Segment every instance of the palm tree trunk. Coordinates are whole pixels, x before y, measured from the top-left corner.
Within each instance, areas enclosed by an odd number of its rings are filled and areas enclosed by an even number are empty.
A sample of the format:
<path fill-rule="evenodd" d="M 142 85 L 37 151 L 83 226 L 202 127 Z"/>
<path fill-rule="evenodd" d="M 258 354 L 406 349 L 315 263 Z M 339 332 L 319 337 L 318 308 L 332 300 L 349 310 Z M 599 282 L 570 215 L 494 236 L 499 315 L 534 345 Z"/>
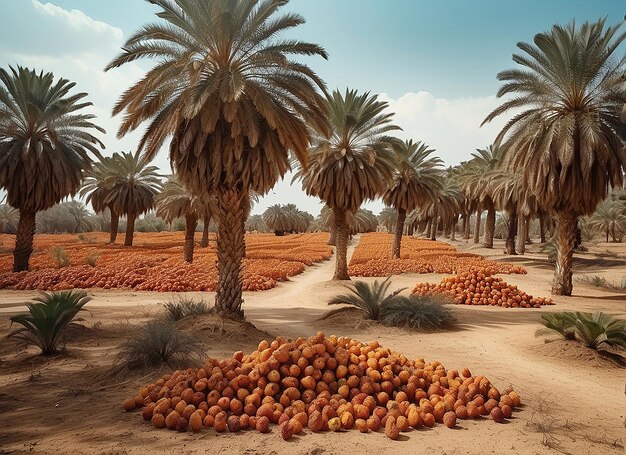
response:
<path fill-rule="evenodd" d="M 546 242 L 546 221 L 543 212 L 539 212 L 539 217 L 540 237 L 540 243 L 543 243 L 542 244 Z"/>
<path fill-rule="evenodd" d="M 413 237 L 414 233 L 414 229 L 415 229 L 414 223 L 411 223 L 407 228 L 407 235 L 411 237 Z"/>
<path fill-rule="evenodd" d="M 573 252 L 576 239 L 577 217 L 574 212 L 564 211 L 558 213 L 557 253 L 556 265 L 552 291 L 552 295 L 565 295 L 570 296 L 572 292 L 572 274 Z"/>
<path fill-rule="evenodd" d="M 525 255 L 525 242 L 526 238 L 525 233 L 525 224 L 526 217 L 522 214 L 517 215 L 517 234 L 516 245 L 517 253 L 521 255 Z"/>
<path fill-rule="evenodd" d="M 245 219 L 249 209 L 249 192 L 235 189 L 221 189 L 217 191 L 218 219 L 217 255 L 218 259 L 218 281 L 215 305 L 218 312 L 230 317 L 243 318 L 244 314 L 242 306 L 243 302 L 242 293 L 243 284 L 242 279 L 242 262 L 245 256 Z"/>
<path fill-rule="evenodd" d="M 201 242 L 200 241 L 200 246 L 204 248 L 208 247 L 209 243 L 209 226 L 211 217 L 209 216 L 205 216 L 203 220 L 203 230 Z"/>
<path fill-rule="evenodd" d="M 482 213 L 482 208 L 479 203 L 477 207 L 475 224 L 474 231 L 474 237 L 473 242 L 474 244 L 478 244 L 480 240 L 480 232 Z"/>
<path fill-rule="evenodd" d="M 455 237 L 457 225 L 457 219 L 455 219 L 452 225 L 451 231 L 450 240 L 455 241 L 456 239 Z"/>
<path fill-rule="evenodd" d="M 193 259 L 194 246 L 195 236 L 195 232 L 198 222 L 197 216 L 195 214 L 185 215 L 185 232 L 184 255 L 184 260 L 189 263 L 192 263 Z"/>
<path fill-rule="evenodd" d="M 16 235 L 14 254 L 13 272 L 19 272 L 29 270 L 29 260 L 33 250 L 33 241 L 35 232 L 36 220 L 36 213 L 34 210 L 20 209 L 19 213 L 20 215 Z"/>
<path fill-rule="evenodd" d="M 612 222 L 611 225 L 611 230 L 612 242 L 615 243 L 617 242 L 617 240 L 615 228 L 615 222 Z M 607 242 L 608 244 L 608 239 Z"/>
<path fill-rule="evenodd" d="M 127 246 L 133 246 L 134 229 L 136 217 L 135 213 L 132 213 L 132 212 L 127 214 L 127 225 L 126 230 L 125 241 L 124 245 Z"/>
<path fill-rule="evenodd" d="M 465 214 L 464 227 L 464 232 L 463 239 L 467 240 L 470 239 L 471 225 L 470 220 L 470 216 L 468 213 L 466 216 Z"/>
<path fill-rule="evenodd" d="M 432 222 L 430 239 L 434 241 L 436 240 L 437 231 L 438 227 L 438 206 L 435 206 L 435 210 Z"/>
<path fill-rule="evenodd" d="M 337 233 L 336 222 L 333 222 L 332 226 L 331 227 L 329 240 L 328 240 L 327 244 L 332 246 L 336 246 L 336 235 Z"/>
<path fill-rule="evenodd" d="M 430 238 L 432 234 L 431 233 L 433 221 L 432 217 L 430 218 L 429 218 L 426 225 L 425 234 L 427 238 Z"/>
<path fill-rule="evenodd" d="M 110 209 L 111 218 L 110 227 L 110 239 L 109 243 L 115 243 L 117 237 L 119 225 L 119 214 L 117 214 L 114 210 Z"/>
<path fill-rule="evenodd" d="M 398 217 L 395 229 L 395 233 L 392 251 L 392 258 L 400 258 L 401 248 L 401 242 L 403 234 L 404 223 L 406 218 L 406 210 L 402 209 L 398 209 Z"/>
<path fill-rule="evenodd" d="M 483 246 L 486 248 L 493 248 L 493 242 L 495 230 L 496 214 L 494 204 L 490 197 L 487 197 L 486 202 L 487 215 L 486 220 L 485 230 L 484 237 L 484 242 Z"/>
<path fill-rule="evenodd" d="M 336 266 L 333 280 L 350 280 L 347 263 L 347 249 L 349 230 L 346 220 L 346 214 L 344 210 L 333 207 L 333 211 L 336 225 Z"/>
<path fill-rule="evenodd" d="M 606 231 L 606 243 L 610 242 L 609 241 L 609 227 L 607 224 Z"/>
<path fill-rule="evenodd" d="M 515 210 L 512 210 L 509 215 L 509 219 L 508 232 L 506 243 L 506 254 L 511 255 L 516 255 L 515 246 L 515 236 L 517 225 L 517 214 Z"/>

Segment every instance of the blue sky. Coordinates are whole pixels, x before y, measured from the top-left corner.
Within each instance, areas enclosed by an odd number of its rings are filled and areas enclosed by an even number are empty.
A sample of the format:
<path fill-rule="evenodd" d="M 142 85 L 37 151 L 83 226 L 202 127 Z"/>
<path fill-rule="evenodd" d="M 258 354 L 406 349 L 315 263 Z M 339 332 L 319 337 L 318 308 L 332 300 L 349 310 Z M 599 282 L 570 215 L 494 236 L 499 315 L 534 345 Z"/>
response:
<path fill-rule="evenodd" d="M 498 0 L 292 0 L 285 9 L 302 14 L 308 22 L 289 36 L 319 43 L 326 48 L 330 57 L 328 61 L 318 58 L 307 61 L 324 79 L 330 88 L 355 88 L 381 94 L 390 104 L 405 137 L 428 142 L 449 165 L 465 159 L 475 148 L 488 146 L 504 120 L 482 128 L 478 126 L 486 114 L 498 104 L 495 95 L 499 85 L 495 74 L 514 65 L 510 58 L 518 41 L 531 41 L 535 34 L 549 29 L 555 23 L 565 23 L 575 18 L 580 22 L 606 17 L 611 25 L 623 21 L 626 5 L 624 0 L 532 0 L 520 1 Z M 138 134 L 119 140 L 114 137 L 118 119 L 110 119 L 110 109 L 117 96 L 149 67 L 147 63 L 135 64 L 107 73 L 101 69 L 119 50 L 125 39 L 144 23 L 155 20 L 153 5 L 139 0 L 0 0 L 0 65 L 20 64 L 52 71 L 76 81 L 78 89 L 87 91 L 95 105 L 95 112 L 108 133 L 104 139 L 109 151 L 134 149 Z M 302 193 L 297 184 L 290 188 L 288 178 L 257 206 L 255 213 L 274 203 L 295 202 L 313 213 L 319 211 L 319 204 Z M 157 158 L 157 165 L 168 168 L 166 153 Z M 368 206 L 376 211 L 383 206 L 377 202 Z"/>

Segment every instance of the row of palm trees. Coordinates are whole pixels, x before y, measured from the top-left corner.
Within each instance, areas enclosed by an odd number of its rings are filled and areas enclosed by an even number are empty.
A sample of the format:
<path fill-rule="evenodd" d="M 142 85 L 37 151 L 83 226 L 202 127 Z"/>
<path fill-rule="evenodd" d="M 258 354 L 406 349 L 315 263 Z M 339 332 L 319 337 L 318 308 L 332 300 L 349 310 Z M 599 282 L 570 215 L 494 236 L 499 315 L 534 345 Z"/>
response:
<path fill-rule="evenodd" d="M 578 216 L 592 213 L 611 187 L 621 186 L 625 162 L 619 115 L 626 100 L 623 77 L 624 61 L 616 53 L 626 36 L 601 21 L 579 25 L 572 23 L 535 36 L 535 44 L 519 43 L 522 54 L 513 56 L 519 67 L 497 75 L 504 83 L 497 96 L 508 98 L 486 118 L 485 123 L 512 110 L 516 112 L 495 139 L 491 153 L 498 154 L 497 165 L 479 153 L 470 160 L 476 168 L 473 177 L 459 175 L 459 169 L 443 170 L 429 148 L 420 142 L 402 142 L 391 135 L 399 130 L 386 103 L 369 93 L 327 91 L 323 80 L 301 60 L 305 56 L 328 58 L 326 51 L 314 43 L 285 39 L 285 33 L 305 22 L 297 13 L 279 14 L 285 0 L 176 0 L 152 0 L 159 9 L 157 22 L 146 25 L 128 39 L 120 55 L 107 66 L 107 71 L 145 57 L 154 65 L 144 76 L 122 94 L 112 113 L 122 115 L 119 137 L 145 125 L 136 156 L 146 164 L 167 144 L 172 167 L 180 184 L 193 194 L 214 196 L 217 221 L 218 283 L 215 308 L 228 316 L 243 317 L 241 268 L 245 252 L 244 231 L 252 194 L 264 195 L 290 169 L 294 169 L 306 192 L 323 200 L 331 211 L 337 254 L 335 279 L 347 279 L 347 246 L 352 221 L 363 202 L 380 197 L 397 210 L 399 221 L 408 217 L 413 226 L 429 219 L 431 239 L 436 237 L 440 225 L 449 232 L 460 217 L 467 226 L 470 212 L 486 210 L 490 226 L 497 207 L 509 213 L 510 225 L 522 233 L 535 208 L 558 219 L 558 254 L 553 294 L 571 294 L 571 263 Z M 67 95 L 74 85 L 63 79 L 53 86 L 53 77 L 21 68 L 0 73 L 0 184 L 7 192 L 8 203 L 20 210 L 14 269 L 25 270 L 32 247 L 35 213 L 77 192 L 94 156 L 101 160 L 102 143 L 89 131 L 104 131 L 91 122 L 93 115 L 77 113 L 90 105 L 81 101 L 87 94 Z M 139 194 L 132 184 L 122 187 L 113 211 L 134 218 L 139 211 L 124 205 L 131 192 L 148 201 L 148 194 Z M 478 167 L 493 167 L 494 191 L 488 194 L 479 189 L 486 183 Z M 398 221 L 393 253 L 398 256 L 403 223 Z"/>

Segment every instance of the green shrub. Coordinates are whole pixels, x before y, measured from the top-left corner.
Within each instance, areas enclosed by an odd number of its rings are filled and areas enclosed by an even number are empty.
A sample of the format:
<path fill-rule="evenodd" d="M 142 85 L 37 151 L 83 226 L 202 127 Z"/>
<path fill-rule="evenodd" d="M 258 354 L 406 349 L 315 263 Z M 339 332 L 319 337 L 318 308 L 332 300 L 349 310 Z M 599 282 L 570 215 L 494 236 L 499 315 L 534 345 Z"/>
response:
<path fill-rule="evenodd" d="M 417 329 L 438 329 L 448 327 L 454 323 L 455 318 L 451 312 L 445 305 L 446 301 L 443 298 L 434 296 L 418 296 L 414 295 L 409 297 L 403 296 L 398 296 L 384 303 L 381 308 L 380 315 L 380 320 L 384 325 Z"/>
<path fill-rule="evenodd" d="M 123 344 L 117 356 L 118 365 L 130 369 L 163 365 L 174 367 L 180 365 L 187 365 L 195 358 L 199 358 L 202 354 L 201 345 L 196 338 L 181 331 L 172 321 L 156 320 L 149 322 L 134 333 L 132 337 Z"/>
<path fill-rule="evenodd" d="M 49 251 L 51 257 L 57 267 L 58 268 L 65 267 L 70 265 L 70 261 L 65 251 L 62 247 L 58 246 L 52 246 Z"/>
<path fill-rule="evenodd" d="M 193 316 L 205 314 L 209 314 L 212 310 L 212 308 L 207 302 L 202 299 L 196 302 L 193 298 L 179 297 L 178 298 L 163 304 L 167 315 L 172 320 L 177 321 L 189 316 Z"/>
<path fill-rule="evenodd" d="M 66 328 L 83 306 L 91 300 L 84 291 L 69 290 L 51 293 L 45 293 L 40 297 L 33 299 L 33 302 L 27 304 L 30 314 L 15 315 L 10 318 L 13 323 L 20 323 L 23 327 L 9 333 L 8 337 L 16 337 L 38 346 L 45 356 L 57 352 L 59 341 Z"/>
<path fill-rule="evenodd" d="M 366 313 L 368 319 L 379 320 L 381 307 L 387 302 L 396 296 L 406 288 L 399 289 L 390 294 L 386 294 L 390 284 L 390 277 L 380 283 L 376 280 L 371 284 L 361 281 L 357 281 L 349 285 L 348 288 L 352 294 L 344 294 L 336 296 L 329 301 L 329 305 L 346 304 L 357 308 Z"/>
<path fill-rule="evenodd" d="M 600 350 L 613 349 L 619 347 L 626 349 L 626 320 L 619 319 L 601 312 L 590 313 L 576 312 L 562 312 L 542 316 L 544 324 L 548 330 L 541 330 L 536 333 L 539 335 L 555 332 L 567 339 L 575 339 L 581 342 L 590 349 Z"/>

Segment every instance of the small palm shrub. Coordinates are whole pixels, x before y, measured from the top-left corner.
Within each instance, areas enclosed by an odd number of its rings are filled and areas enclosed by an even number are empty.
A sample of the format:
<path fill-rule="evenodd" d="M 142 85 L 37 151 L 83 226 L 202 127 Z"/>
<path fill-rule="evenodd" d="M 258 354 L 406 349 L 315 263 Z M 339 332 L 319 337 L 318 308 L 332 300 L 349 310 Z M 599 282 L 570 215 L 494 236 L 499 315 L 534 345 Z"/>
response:
<path fill-rule="evenodd" d="M 365 313 L 368 319 L 379 320 L 381 307 L 387 302 L 395 297 L 406 288 L 399 289 L 390 294 L 386 294 L 390 284 L 390 277 L 380 283 L 376 280 L 371 284 L 361 281 L 357 281 L 349 285 L 348 288 L 352 294 L 344 294 L 336 296 L 329 301 L 329 305 L 345 304 L 357 308 Z"/>
<path fill-rule="evenodd" d="M 202 299 L 197 301 L 192 298 L 180 297 L 176 300 L 172 300 L 163 304 L 166 311 L 166 315 L 172 320 L 177 321 L 190 316 L 195 316 L 204 314 L 208 314 L 212 311 L 212 307 L 207 302 Z"/>
<path fill-rule="evenodd" d="M 619 319 L 601 312 L 590 313 L 576 312 L 563 312 L 550 315 L 542 315 L 543 323 L 546 327 L 547 331 L 542 330 L 538 331 L 539 336 L 550 332 L 556 332 L 565 338 L 570 339 L 575 339 L 583 343 L 587 347 L 596 350 L 601 350 L 612 349 L 620 347 L 626 349 L 626 320 Z"/>
<path fill-rule="evenodd" d="M 49 251 L 51 257 L 57 268 L 65 267 L 70 265 L 70 260 L 65 251 L 62 247 L 58 246 L 52 246 Z"/>
<path fill-rule="evenodd" d="M 117 356 L 117 365 L 130 369 L 163 365 L 174 367 L 178 365 L 189 364 L 194 358 L 198 358 L 202 354 L 201 345 L 196 338 L 181 331 L 172 321 L 160 320 L 149 321 L 145 326 L 138 329 L 129 340 L 122 344 L 120 351 Z"/>
<path fill-rule="evenodd" d="M 398 296 L 388 301 L 381 307 L 380 316 L 380 320 L 384 325 L 417 329 L 438 329 L 448 327 L 454 323 L 455 319 L 451 312 L 445 305 L 445 300 L 435 296 L 423 296 L 413 295 L 411 296 Z"/>
<path fill-rule="evenodd" d="M 44 355 L 49 355 L 57 352 L 61 337 L 70 323 L 83 306 L 91 300 L 84 291 L 69 290 L 51 293 L 43 293 L 41 297 L 35 298 L 33 302 L 26 304 L 29 310 L 28 314 L 15 315 L 10 318 L 12 323 L 20 324 L 24 326 L 10 333 L 7 337 L 15 337 L 38 346 Z"/>

